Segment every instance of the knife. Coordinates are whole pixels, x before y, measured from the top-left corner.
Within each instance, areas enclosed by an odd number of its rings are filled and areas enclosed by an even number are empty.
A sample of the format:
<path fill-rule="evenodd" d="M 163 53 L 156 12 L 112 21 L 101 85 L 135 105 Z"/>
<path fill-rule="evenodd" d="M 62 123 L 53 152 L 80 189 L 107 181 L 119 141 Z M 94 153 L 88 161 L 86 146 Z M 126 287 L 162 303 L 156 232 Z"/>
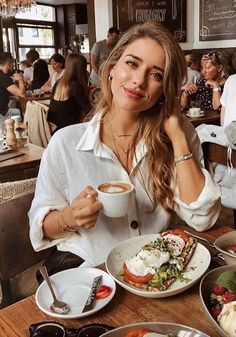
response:
<path fill-rule="evenodd" d="M 96 291 L 99 284 L 102 278 L 102 275 L 98 275 L 100 276 L 95 277 L 92 284 L 89 296 L 88 297 L 84 307 L 82 311 L 82 313 L 93 309 L 95 297 L 96 297 Z"/>

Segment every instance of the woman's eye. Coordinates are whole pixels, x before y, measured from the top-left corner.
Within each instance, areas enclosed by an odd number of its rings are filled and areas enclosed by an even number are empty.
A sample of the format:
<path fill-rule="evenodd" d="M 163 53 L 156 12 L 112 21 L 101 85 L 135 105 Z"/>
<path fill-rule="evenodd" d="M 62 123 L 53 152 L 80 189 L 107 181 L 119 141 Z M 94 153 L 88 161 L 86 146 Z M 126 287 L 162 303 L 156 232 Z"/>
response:
<path fill-rule="evenodd" d="M 131 61 L 126 61 L 126 64 L 131 67 L 132 67 L 132 68 L 137 66 L 135 62 Z"/>
<path fill-rule="evenodd" d="M 153 73 L 151 74 L 155 80 L 160 82 L 164 79 L 163 78 L 162 74 L 158 73 Z"/>

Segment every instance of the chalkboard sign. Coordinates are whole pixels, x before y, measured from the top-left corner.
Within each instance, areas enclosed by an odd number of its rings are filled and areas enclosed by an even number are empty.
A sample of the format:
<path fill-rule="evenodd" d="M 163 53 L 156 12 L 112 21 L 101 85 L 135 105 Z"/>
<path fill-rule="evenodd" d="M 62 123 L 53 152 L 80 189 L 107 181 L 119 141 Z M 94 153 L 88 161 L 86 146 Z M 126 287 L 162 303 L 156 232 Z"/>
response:
<path fill-rule="evenodd" d="M 123 0 L 116 0 L 116 6 L 117 24 L 122 33 L 134 24 L 141 23 L 148 21 L 157 21 L 162 23 L 173 33 L 175 37 L 178 42 L 186 42 L 186 0 L 153 0 L 145 1 Z"/>
<path fill-rule="evenodd" d="M 231 39 L 236 39 L 236 0 L 200 0 L 200 23 L 199 40 L 202 41 L 220 40 Z"/>

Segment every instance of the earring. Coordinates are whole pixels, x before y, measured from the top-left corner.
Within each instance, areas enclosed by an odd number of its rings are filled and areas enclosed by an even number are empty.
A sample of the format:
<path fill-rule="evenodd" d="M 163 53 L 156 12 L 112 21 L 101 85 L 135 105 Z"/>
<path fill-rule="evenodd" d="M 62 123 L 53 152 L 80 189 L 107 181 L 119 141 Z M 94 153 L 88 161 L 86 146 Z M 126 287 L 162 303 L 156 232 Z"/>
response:
<path fill-rule="evenodd" d="M 109 82 L 110 81 L 113 79 L 111 75 L 109 75 L 108 78 Z"/>

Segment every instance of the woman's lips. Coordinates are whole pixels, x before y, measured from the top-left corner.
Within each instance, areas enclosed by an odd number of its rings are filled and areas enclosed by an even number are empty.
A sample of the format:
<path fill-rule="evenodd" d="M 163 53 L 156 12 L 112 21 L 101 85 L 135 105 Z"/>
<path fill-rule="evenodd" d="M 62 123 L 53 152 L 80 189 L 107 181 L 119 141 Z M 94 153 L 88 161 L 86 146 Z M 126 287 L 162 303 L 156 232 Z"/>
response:
<path fill-rule="evenodd" d="M 144 95 L 136 90 L 127 88 L 124 88 L 124 90 L 128 97 L 136 99 L 139 99 L 144 97 Z"/>

